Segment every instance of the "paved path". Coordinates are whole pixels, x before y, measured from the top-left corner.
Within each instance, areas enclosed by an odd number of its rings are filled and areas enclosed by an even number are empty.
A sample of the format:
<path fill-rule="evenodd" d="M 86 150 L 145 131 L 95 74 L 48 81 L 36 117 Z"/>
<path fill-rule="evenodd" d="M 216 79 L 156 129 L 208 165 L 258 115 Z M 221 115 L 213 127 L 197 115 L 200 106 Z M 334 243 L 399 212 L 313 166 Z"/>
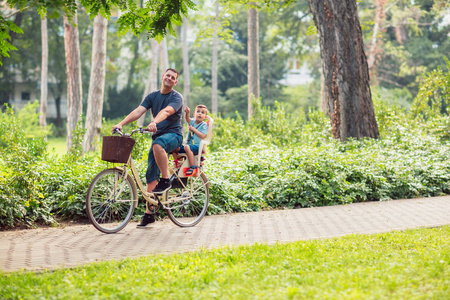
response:
<path fill-rule="evenodd" d="M 168 253 L 192 251 L 202 248 L 213 248 L 225 245 L 241 245 L 245 244 L 287 242 L 302 240 L 335 237 L 355 233 L 369 234 L 410 228 L 439 226 L 450 224 L 450 196 L 381 202 L 372 202 L 328 207 L 232 214 L 205 217 L 197 226 L 190 228 L 181 228 L 168 221 L 160 221 L 150 225 L 143 229 L 136 229 L 136 223 L 131 223 L 123 230 L 116 234 L 103 234 L 90 225 L 70 226 L 63 228 L 51 228 L 4 232 L 0 232 L 0 271 L 8 272 L 22 270 L 34 271 L 64 267 L 70 267 L 103 260 L 119 259 L 159 253 Z"/>

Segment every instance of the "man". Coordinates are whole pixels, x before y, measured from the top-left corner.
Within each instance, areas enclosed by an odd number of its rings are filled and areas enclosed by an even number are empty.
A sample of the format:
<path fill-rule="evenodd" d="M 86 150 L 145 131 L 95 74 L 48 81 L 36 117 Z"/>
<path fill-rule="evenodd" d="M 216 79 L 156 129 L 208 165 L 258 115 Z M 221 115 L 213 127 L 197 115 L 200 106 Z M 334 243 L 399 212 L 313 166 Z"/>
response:
<path fill-rule="evenodd" d="M 183 105 L 183 99 L 181 94 L 173 89 L 177 83 L 178 73 L 175 69 L 170 68 L 165 71 L 162 77 L 161 89 L 147 95 L 140 105 L 127 116 L 118 124 L 112 127 L 114 131 L 117 128 L 121 130 L 123 126 L 137 120 L 150 108 L 154 119 L 147 127 L 149 131 L 154 133 L 152 137 L 153 141 L 148 156 L 148 165 L 146 174 L 147 192 L 151 192 L 157 194 L 161 194 L 171 188 L 168 169 L 168 153 L 169 153 L 181 146 L 183 139 L 181 122 Z M 147 209 L 141 223 L 137 226 L 142 228 L 151 223 L 155 222 L 155 216 Z"/>

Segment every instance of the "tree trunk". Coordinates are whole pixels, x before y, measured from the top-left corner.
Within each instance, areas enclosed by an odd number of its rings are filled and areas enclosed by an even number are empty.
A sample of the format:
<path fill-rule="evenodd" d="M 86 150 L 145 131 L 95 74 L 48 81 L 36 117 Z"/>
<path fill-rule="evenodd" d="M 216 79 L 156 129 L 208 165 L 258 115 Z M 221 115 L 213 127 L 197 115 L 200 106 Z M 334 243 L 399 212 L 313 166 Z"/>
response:
<path fill-rule="evenodd" d="M 41 38 L 42 50 L 41 73 L 41 81 L 40 112 L 39 123 L 41 127 L 47 126 L 46 118 L 47 114 L 48 88 L 48 47 L 47 24 L 47 19 L 41 19 Z"/>
<path fill-rule="evenodd" d="M 183 64 L 183 80 L 184 84 L 183 89 L 183 93 L 184 105 L 189 106 L 190 83 L 190 71 L 189 66 L 188 45 L 187 37 L 188 27 L 188 22 L 187 18 L 184 18 L 182 28 L 182 42 Z"/>
<path fill-rule="evenodd" d="M 361 28 L 359 22 L 355 0 L 308 0 L 315 24 L 319 32 L 322 66 L 325 81 L 327 100 L 327 110 L 331 119 L 333 137 L 344 141 L 349 137 L 360 138 L 367 137 L 378 138 L 379 134 L 374 112 L 370 88 L 368 66 L 364 50 Z"/>
<path fill-rule="evenodd" d="M 212 57 L 212 113 L 217 114 L 218 112 L 218 26 L 219 6 L 219 2 L 217 1 L 215 5 L 215 16 L 216 16 L 215 20 L 216 22 L 214 30 L 213 42 Z"/>
<path fill-rule="evenodd" d="M 328 117 L 329 115 L 329 113 L 327 109 L 327 100 L 326 87 L 325 78 L 323 74 L 323 72 L 321 72 L 321 85 L 320 104 L 320 111 L 324 112 Z"/>
<path fill-rule="evenodd" d="M 107 20 L 100 15 L 95 16 L 94 23 L 92 50 L 92 59 L 89 90 L 86 118 L 86 130 L 83 145 L 83 151 L 86 152 L 95 150 L 96 145 L 95 141 L 99 140 L 102 122 L 102 111 L 105 86 L 106 64 L 106 51 L 107 29 Z"/>
<path fill-rule="evenodd" d="M 62 126 L 61 108 L 61 97 L 60 95 L 55 97 L 56 115 L 56 125 L 58 128 L 62 128 L 63 124 Z"/>
<path fill-rule="evenodd" d="M 139 57 L 139 46 L 140 42 L 139 38 L 133 35 L 133 36 L 129 37 L 133 40 L 134 43 L 132 44 L 134 48 L 133 49 L 133 57 L 130 63 L 130 67 L 128 76 L 127 81 L 126 88 L 130 89 L 132 87 L 133 83 L 133 75 L 135 74 L 136 70 L 137 61 Z"/>
<path fill-rule="evenodd" d="M 67 16 L 64 16 L 64 34 L 65 50 L 66 62 L 67 84 L 67 138 L 66 142 L 68 151 L 72 146 L 72 133 L 75 129 L 78 121 L 82 112 L 82 90 L 81 67 L 79 41 L 78 27 L 74 27 L 68 20 Z M 72 21 L 76 26 L 77 22 L 77 17 L 76 13 L 73 17 Z"/>
<path fill-rule="evenodd" d="M 165 72 L 168 67 L 169 69 L 168 52 L 167 44 L 167 40 L 168 39 L 164 38 L 161 43 L 160 46 L 160 69 L 161 75 Z"/>
<path fill-rule="evenodd" d="M 158 70 L 159 53 L 160 47 L 157 41 L 153 39 L 151 41 L 151 52 L 152 50 L 151 59 L 151 63 L 149 75 L 143 96 L 143 100 L 150 92 L 157 90 Z M 146 113 L 145 113 L 138 119 L 137 124 L 139 126 L 144 126 L 145 117 Z"/>
<path fill-rule="evenodd" d="M 379 55 L 380 49 L 379 45 L 380 41 L 378 37 L 380 31 L 383 25 L 383 23 L 386 17 L 385 14 L 385 5 L 387 0 L 375 0 L 376 9 L 375 16 L 373 33 L 368 55 L 368 66 L 370 74 L 370 78 L 373 83 L 377 81 L 376 76 L 376 56 Z"/>
<path fill-rule="evenodd" d="M 259 70 L 259 14 L 256 8 L 252 7 L 248 9 L 248 116 L 249 120 L 253 113 L 253 108 L 251 104 L 251 99 L 260 97 Z M 255 5 L 255 3 L 250 3 L 250 5 Z"/>

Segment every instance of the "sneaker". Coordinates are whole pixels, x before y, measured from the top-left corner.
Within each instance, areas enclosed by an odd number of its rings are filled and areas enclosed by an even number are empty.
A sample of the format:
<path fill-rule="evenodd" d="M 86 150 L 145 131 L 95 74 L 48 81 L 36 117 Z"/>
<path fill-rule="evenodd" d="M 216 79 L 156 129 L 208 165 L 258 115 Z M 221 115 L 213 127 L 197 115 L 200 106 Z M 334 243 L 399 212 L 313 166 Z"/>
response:
<path fill-rule="evenodd" d="M 156 186 L 152 191 L 152 193 L 159 194 L 161 194 L 170 189 L 171 187 L 170 179 L 161 178 L 159 182 Z"/>
<path fill-rule="evenodd" d="M 137 228 L 143 228 L 149 224 L 155 222 L 155 216 L 156 215 L 152 214 L 145 213 L 144 216 L 141 221 L 137 226 Z"/>

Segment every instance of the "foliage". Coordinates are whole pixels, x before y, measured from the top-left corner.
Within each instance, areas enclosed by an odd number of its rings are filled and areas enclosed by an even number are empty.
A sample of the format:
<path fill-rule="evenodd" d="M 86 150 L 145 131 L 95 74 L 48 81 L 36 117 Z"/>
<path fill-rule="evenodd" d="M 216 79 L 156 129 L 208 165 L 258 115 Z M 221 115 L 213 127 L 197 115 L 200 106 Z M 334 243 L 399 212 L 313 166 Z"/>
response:
<path fill-rule="evenodd" d="M 215 120 L 214 136 L 210 145 L 205 168 L 210 184 L 211 205 L 209 210 L 211 214 L 226 212 L 249 211 L 265 209 L 307 207 L 342 204 L 356 202 L 434 196 L 450 193 L 450 117 L 446 114 L 437 114 L 427 119 L 420 118 L 395 103 L 391 105 L 375 91 L 373 99 L 381 139 L 352 140 L 342 143 L 331 138 L 329 118 L 317 110 L 301 111 L 294 115 L 287 111 L 283 103 L 275 103 L 274 107 L 264 107 L 258 99 L 254 103 L 254 116 L 245 123 L 239 116 L 235 119 L 213 116 Z M 85 219 L 84 200 L 90 181 L 101 170 L 109 166 L 101 161 L 99 152 L 83 156 L 81 151 L 82 127 L 78 127 L 74 134 L 74 148 L 62 157 L 48 157 L 45 151 L 46 145 L 44 138 L 28 138 L 19 118 L 20 112 L 15 115 L 10 108 L 1 115 L 0 141 L 1 167 L 0 201 L 1 227 L 12 227 L 22 224 L 32 225 L 39 221 L 51 222 L 52 217 Z M 135 148 L 132 153 L 142 176 L 145 172 L 147 153 L 151 143 L 148 137 L 137 135 Z M 111 128 L 116 122 L 104 122 L 103 135 L 109 135 Z M 424 90 L 441 86 L 424 82 Z M 143 212 L 143 201 L 135 216 Z M 133 123 L 126 132 L 136 127 Z M 31 118 L 38 119 L 35 111 Z"/>
<path fill-rule="evenodd" d="M 10 44 L 11 37 L 9 33 L 9 29 L 10 30 L 16 33 L 23 33 L 23 30 L 18 27 L 12 22 L 7 20 L 2 16 L 0 16 L 0 57 L 9 57 L 9 52 L 17 49 L 16 47 Z M 0 66 L 4 65 L 3 64 L 1 59 L 0 62 Z"/>
<path fill-rule="evenodd" d="M 16 225 L 33 225 L 37 222 L 42 222 L 51 223 L 53 220 L 48 208 L 48 204 L 44 201 L 41 191 L 39 187 L 43 180 L 43 176 L 44 168 L 41 163 L 46 157 L 46 141 L 42 138 L 32 138 L 28 136 L 19 119 L 15 117 L 12 108 L 6 107 L 5 113 L 0 111 L 0 167 L 2 176 L 0 178 L 0 227 L 12 227 Z"/>
<path fill-rule="evenodd" d="M 441 195 L 450 193 L 450 144 L 443 145 L 434 138 L 427 137 L 424 133 L 417 130 L 400 132 L 399 140 L 386 139 L 381 141 L 366 140 L 362 141 L 350 141 L 345 144 L 335 141 L 324 142 L 320 145 L 306 144 L 284 148 L 271 145 L 255 144 L 247 148 L 225 150 L 211 154 L 207 172 L 210 178 L 213 209 L 212 213 L 218 212 L 244 211 L 284 207 L 308 207 L 343 204 L 355 202 L 386 200 Z"/>
<path fill-rule="evenodd" d="M 450 8 L 448 1 L 421 0 L 410 2 L 412 1 L 390 1 L 380 2 L 385 4 L 381 22 L 377 37 L 378 49 L 374 54 L 376 59 L 374 67 L 371 71 L 371 82 L 388 89 L 396 88 L 407 89 L 411 95 L 416 96 L 421 83 L 416 80 L 425 73 L 435 69 L 440 65 L 445 65 L 445 58 L 450 51 L 450 42 L 448 35 L 450 25 L 444 18 Z M 368 30 L 363 30 L 364 38 L 366 42 L 366 54 L 371 54 L 367 51 L 372 46 L 375 23 L 374 19 L 376 6 L 372 2 L 362 1 L 357 5 L 360 16 L 361 24 L 368 24 Z"/>
<path fill-rule="evenodd" d="M 447 70 L 443 71 L 439 65 L 437 69 L 424 75 L 423 82 L 419 88 L 419 92 L 413 103 L 412 112 L 415 116 L 427 119 L 434 118 L 443 114 L 449 115 L 450 99 L 450 60 L 446 58 Z"/>
<path fill-rule="evenodd" d="M 17 272 L 0 276 L 1 297 L 7 299 L 26 299 L 30 298 L 47 299 L 105 299 L 109 298 L 122 299 L 148 298 L 159 299 L 345 299 L 448 299 L 450 279 L 447 275 L 450 271 L 450 226 L 436 228 L 425 228 L 369 235 L 354 234 L 338 238 L 300 241 L 292 243 L 278 243 L 274 245 L 258 244 L 234 247 L 227 247 L 176 254 L 164 254 L 94 263 L 74 268 L 39 272 Z"/>
<path fill-rule="evenodd" d="M 86 10 L 92 20 L 99 13 L 108 19 L 111 16 L 113 9 L 118 9 L 122 12 L 117 21 L 119 25 L 119 32 L 124 35 L 128 30 L 139 36 L 142 32 L 147 31 L 149 38 L 154 38 L 160 41 L 169 33 L 175 36 L 174 25 L 181 25 L 183 16 L 187 16 L 188 9 L 195 9 L 195 3 L 189 0 L 146 1 L 142 7 L 138 7 L 134 1 L 111 0 L 107 1 L 80 0 L 80 2 Z M 42 17 L 53 18 L 58 18 L 65 13 L 70 20 L 75 14 L 78 8 L 76 0 L 29 1 L 15 0 L 7 0 L 6 3 L 11 7 L 18 7 L 20 12 L 29 9 L 37 10 Z M 4 34 L 11 29 L 18 33 L 21 30 L 11 22 L 2 17 L 0 19 L 0 39 L 0 51 L 7 55 L 9 51 L 13 49 L 8 41 L 10 35 Z"/>

